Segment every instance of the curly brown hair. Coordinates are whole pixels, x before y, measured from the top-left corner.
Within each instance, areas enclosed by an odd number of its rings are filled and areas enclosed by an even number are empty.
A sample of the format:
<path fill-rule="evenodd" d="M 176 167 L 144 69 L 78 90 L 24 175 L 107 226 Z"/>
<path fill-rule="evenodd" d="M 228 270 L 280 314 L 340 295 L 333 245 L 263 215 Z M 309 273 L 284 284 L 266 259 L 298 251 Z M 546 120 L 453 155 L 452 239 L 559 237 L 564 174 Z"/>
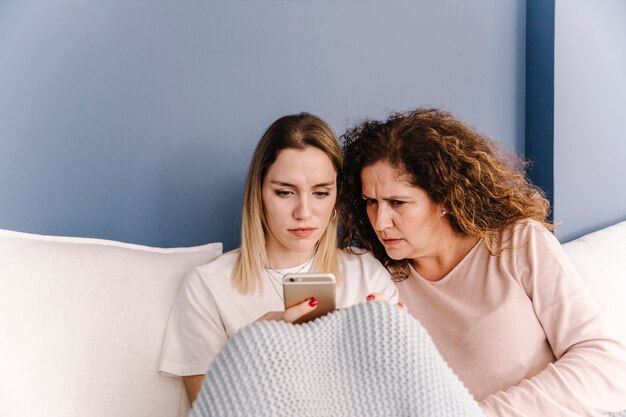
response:
<path fill-rule="evenodd" d="M 450 113 L 438 109 L 420 108 L 404 113 L 394 113 L 384 121 L 367 120 L 349 130 L 341 137 L 345 160 L 341 183 L 341 220 L 342 224 L 341 245 L 348 248 L 355 247 L 371 251 L 391 272 L 397 281 L 408 277 L 408 260 L 394 260 L 389 257 L 368 220 L 361 187 L 361 170 L 383 160 L 404 173 L 411 184 L 426 191 L 433 202 L 444 206 L 453 229 L 458 233 L 481 238 L 492 255 L 497 255 L 507 248 L 499 245 L 503 230 L 524 219 L 535 219 L 550 230 L 554 227 L 548 220 L 550 207 L 543 191 L 531 183 L 525 173 L 526 162 L 494 141 L 481 134 L 468 125 L 456 119 Z"/>

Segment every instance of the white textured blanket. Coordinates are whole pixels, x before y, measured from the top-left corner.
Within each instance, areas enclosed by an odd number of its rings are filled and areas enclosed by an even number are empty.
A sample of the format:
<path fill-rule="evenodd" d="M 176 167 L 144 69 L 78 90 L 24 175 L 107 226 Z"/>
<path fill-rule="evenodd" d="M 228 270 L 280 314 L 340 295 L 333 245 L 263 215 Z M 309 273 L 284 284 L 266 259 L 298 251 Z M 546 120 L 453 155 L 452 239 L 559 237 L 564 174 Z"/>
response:
<path fill-rule="evenodd" d="M 191 417 L 282 416 L 312 417 L 329 416 L 422 416 L 427 417 L 484 416 L 476 402 L 440 356 L 427 333 L 417 321 L 394 305 L 369 302 L 336 312 L 306 324 L 294 325 L 278 322 L 261 322 L 252 324 L 238 332 L 221 351 L 207 372 L 205 382 L 190 414 Z"/>

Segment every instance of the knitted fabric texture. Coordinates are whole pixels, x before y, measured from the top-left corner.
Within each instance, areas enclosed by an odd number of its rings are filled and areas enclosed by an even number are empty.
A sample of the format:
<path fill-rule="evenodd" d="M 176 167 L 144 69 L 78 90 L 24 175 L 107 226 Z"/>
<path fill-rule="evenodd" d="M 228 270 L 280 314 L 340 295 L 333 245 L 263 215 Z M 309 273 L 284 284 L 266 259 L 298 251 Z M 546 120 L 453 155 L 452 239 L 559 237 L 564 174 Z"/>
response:
<path fill-rule="evenodd" d="M 308 323 L 296 325 L 273 321 L 253 323 L 240 331 L 221 350 L 208 371 L 201 391 L 189 417 L 296 416 L 300 417 L 349 416 L 420 416 L 427 417 L 484 416 L 477 403 L 441 357 L 424 328 L 415 319 L 395 306 L 387 303 L 368 302 L 332 313 Z"/>

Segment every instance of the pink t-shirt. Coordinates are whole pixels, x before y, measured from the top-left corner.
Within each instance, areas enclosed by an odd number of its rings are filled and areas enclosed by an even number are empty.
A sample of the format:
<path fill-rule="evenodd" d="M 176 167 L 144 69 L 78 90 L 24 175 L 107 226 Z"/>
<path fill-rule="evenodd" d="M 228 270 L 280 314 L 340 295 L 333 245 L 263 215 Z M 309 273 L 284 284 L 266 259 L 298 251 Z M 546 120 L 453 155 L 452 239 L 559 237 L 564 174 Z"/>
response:
<path fill-rule="evenodd" d="M 444 358 L 478 401 L 488 416 L 595 416 L 626 409 L 626 348 L 618 340 L 555 237 L 537 221 L 523 221 L 505 234 L 502 245 L 512 248 L 492 257 L 481 240 L 460 263 L 440 281 L 430 282 L 411 269 L 408 279 L 398 283 L 400 300 L 425 327 Z"/>

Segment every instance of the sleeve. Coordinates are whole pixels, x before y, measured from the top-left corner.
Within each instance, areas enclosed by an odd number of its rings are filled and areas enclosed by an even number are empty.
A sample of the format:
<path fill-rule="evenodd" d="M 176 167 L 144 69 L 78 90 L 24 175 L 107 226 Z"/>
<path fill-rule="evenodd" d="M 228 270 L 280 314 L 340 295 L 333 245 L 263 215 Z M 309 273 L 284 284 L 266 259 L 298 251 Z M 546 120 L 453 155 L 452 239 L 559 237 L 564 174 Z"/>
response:
<path fill-rule="evenodd" d="M 228 337 L 218 311 L 212 294 L 203 281 L 199 272 L 195 268 L 185 278 L 172 307 L 165 332 L 159 365 L 159 371 L 165 375 L 176 376 L 202 375 L 206 373 L 210 364 L 217 354 L 219 350 L 227 341 Z"/>
<path fill-rule="evenodd" d="M 388 302 L 397 303 L 399 295 L 398 290 L 391 278 L 391 275 L 387 269 L 370 253 L 365 253 L 359 256 L 363 257 L 364 268 L 368 281 L 370 293 L 384 293 L 388 298 Z"/>
<path fill-rule="evenodd" d="M 487 416 L 601 416 L 608 412 L 626 409 L 626 348 L 614 335 L 602 313 L 554 236 L 542 226 L 531 223 L 521 242 L 513 241 L 518 275 L 532 302 L 535 313 L 543 328 L 556 360 L 538 374 L 506 390 L 487 396 L 480 404 Z"/>

